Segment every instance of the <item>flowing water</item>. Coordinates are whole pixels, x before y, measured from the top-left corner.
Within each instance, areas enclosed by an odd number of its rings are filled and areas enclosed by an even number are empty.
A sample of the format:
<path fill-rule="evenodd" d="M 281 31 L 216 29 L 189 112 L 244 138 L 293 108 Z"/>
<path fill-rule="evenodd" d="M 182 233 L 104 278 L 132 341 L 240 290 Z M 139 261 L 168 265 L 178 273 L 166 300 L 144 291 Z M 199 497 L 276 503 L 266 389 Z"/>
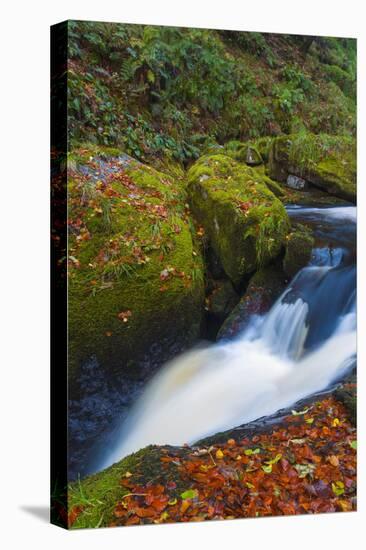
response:
<path fill-rule="evenodd" d="M 198 347 L 178 357 L 164 366 L 148 385 L 115 437 L 116 444 L 103 458 L 99 468 L 108 466 L 125 456 L 149 444 L 165 444 L 180 445 L 194 442 L 206 436 L 235 427 L 273 413 L 323 389 L 341 377 L 355 365 L 356 349 L 356 282 L 355 247 L 356 207 L 317 208 L 289 207 L 288 212 L 292 219 L 312 226 L 316 240 L 310 264 L 299 272 L 267 314 L 261 317 L 253 316 L 247 329 L 234 340 Z"/>

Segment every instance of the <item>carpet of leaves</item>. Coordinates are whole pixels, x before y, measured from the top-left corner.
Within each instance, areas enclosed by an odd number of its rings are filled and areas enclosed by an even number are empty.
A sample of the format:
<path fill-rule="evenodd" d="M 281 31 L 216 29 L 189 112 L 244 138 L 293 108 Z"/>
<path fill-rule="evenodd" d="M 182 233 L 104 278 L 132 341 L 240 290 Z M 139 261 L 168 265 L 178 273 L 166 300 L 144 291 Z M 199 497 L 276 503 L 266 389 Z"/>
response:
<path fill-rule="evenodd" d="M 113 522 L 109 526 L 241 518 L 247 517 L 322 513 L 326 512 L 351 511 L 356 509 L 356 430 L 349 421 L 343 405 L 331 397 L 315 403 L 302 411 L 294 411 L 278 426 L 266 433 L 239 440 L 229 439 L 224 445 L 207 447 L 160 447 L 160 466 L 158 474 L 142 485 L 138 474 L 129 472 L 121 479 L 121 485 L 129 492 L 115 505 Z"/>

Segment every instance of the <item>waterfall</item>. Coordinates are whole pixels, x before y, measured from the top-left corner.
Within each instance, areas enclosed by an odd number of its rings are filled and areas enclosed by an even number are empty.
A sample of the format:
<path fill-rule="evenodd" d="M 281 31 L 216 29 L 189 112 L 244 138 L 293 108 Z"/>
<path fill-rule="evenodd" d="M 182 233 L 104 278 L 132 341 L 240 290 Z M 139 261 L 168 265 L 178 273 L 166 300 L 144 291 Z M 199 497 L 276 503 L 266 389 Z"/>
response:
<path fill-rule="evenodd" d="M 105 467 L 149 444 L 163 444 L 182 445 L 254 420 L 291 405 L 300 399 L 324 389 L 354 364 L 356 349 L 355 265 L 344 261 L 346 249 L 337 254 L 337 262 L 333 255 L 318 248 L 309 266 L 300 271 L 268 313 L 262 317 L 254 316 L 248 328 L 234 340 L 197 347 L 166 364 L 148 385 L 117 434 L 114 448 L 107 451 L 100 467 Z M 355 224 L 355 207 L 329 209 L 297 209 L 297 215 L 320 217 L 333 227 L 343 224 Z"/>

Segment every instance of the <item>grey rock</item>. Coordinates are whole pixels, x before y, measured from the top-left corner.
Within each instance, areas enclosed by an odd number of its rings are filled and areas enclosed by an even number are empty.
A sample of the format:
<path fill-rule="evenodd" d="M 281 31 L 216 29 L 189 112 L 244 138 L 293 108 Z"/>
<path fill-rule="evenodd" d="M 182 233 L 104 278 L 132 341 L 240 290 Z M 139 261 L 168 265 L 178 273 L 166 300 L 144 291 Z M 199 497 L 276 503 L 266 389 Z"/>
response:
<path fill-rule="evenodd" d="M 291 188 L 297 190 L 306 190 L 308 187 L 307 181 L 297 176 L 289 174 L 287 178 L 286 185 Z"/>

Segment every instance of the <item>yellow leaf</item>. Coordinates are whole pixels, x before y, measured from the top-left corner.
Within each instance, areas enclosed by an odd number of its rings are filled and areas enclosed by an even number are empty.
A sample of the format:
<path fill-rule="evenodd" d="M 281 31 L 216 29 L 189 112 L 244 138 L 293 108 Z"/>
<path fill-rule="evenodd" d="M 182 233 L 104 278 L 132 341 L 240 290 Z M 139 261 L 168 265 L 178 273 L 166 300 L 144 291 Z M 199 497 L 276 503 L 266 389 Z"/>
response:
<path fill-rule="evenodd" d="M 219 449 L 217 450 L 215 455 L 217 459 L 221 459 L 224 458 L 224 454 L 221 449 Z"/>
<path fill-rule="evenodd" d="M 191 506 L 191 501 L 189 500 L 183 500 L 183 501 L 180 508 L 180 512 L 183 514 L 185 513 L 187 509 Z"/>

